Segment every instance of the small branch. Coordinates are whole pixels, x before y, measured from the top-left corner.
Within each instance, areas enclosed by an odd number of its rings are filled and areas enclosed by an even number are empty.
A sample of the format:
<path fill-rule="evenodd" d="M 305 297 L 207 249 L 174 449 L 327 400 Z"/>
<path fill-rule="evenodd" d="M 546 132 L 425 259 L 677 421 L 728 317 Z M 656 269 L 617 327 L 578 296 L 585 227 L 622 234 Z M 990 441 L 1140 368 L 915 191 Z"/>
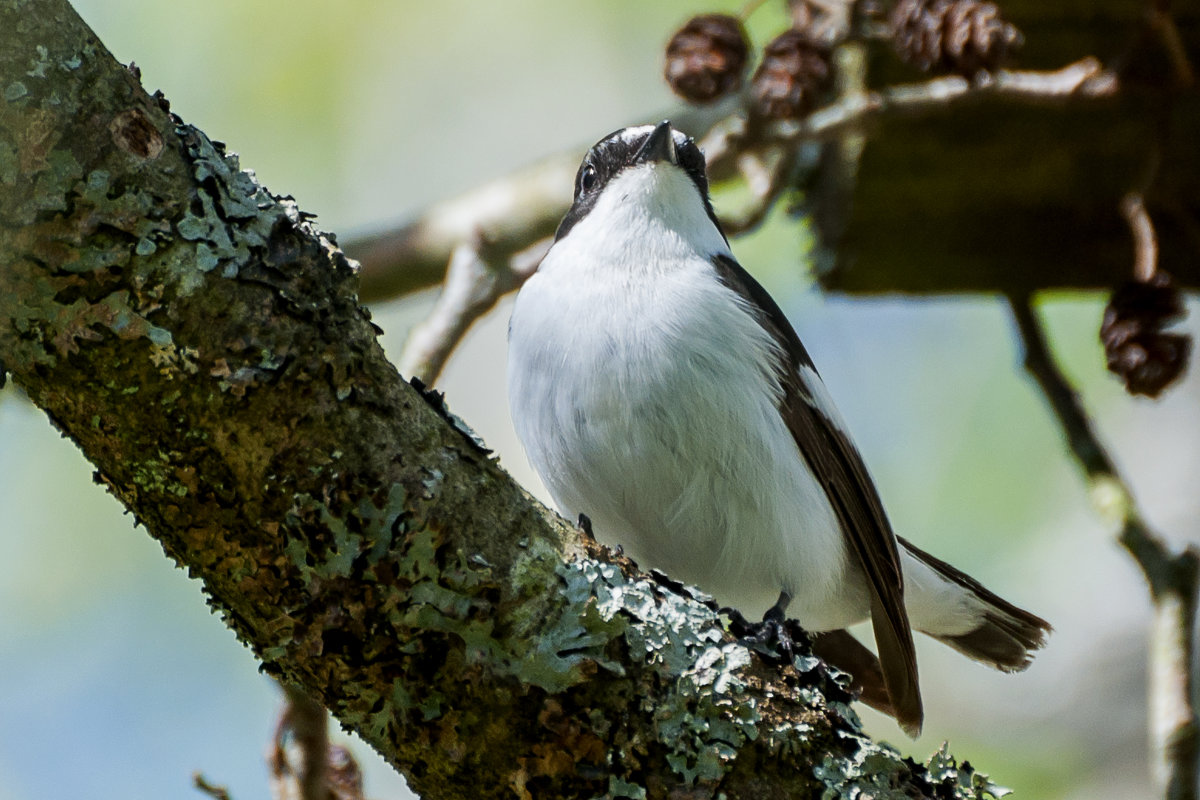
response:
<path fill-rule="evenodd" d="M 942 77 L 915 84 L 902 84 L 875 91 L 848 95 L 837 102 L 817 111 L 795 126 L 795 130 L 785 137 L 790 140 L 802 140 L 826 137 L 852 124 L 859 124 L 874 116 L 890 113 L 919 113 L 951 105 L 964 100 L 987 96 L 997 96 L 1024 102 L 1037 102 L 1063 100 L 1074 96 L 1093 97 L 1109 96 L 1117 91 L 1115 74 L 1105 70 L 1097 59 L 1089 57 L 1054 71 L 998 71 L 972 82 L 957 76 Z"/>
<path fill-rule="evenodd" d="M 1141 193 L 1134 192 L 1125 196 L 1121 203 L 1121 213 L 1129 224 L 1134 243 L 1135 252 L 1134 275 L 1137 280 L 1147 284 L 1154 276 L 1158 263 L 1158 246 L 1154 228 L 1144 203 Z"/>
<path fill-rule="evenodd" d="M 724 220 L 722 225 L 727 236 L 738 236 L 750 232 L 761 225 L 778 199 L 791 183 L 791 177 L 795 168 L 797 155 L 795 148 L 786 148 L 768 158 L 756 151 L 743 153 L 737 163 L 752 194 L 752 201 L 739 217 Z"/>
<path fill-rule="evenodd" d="M 429 386 L 435 382 L 451 352 L 473 322 L 493 307 L 501 296 L 519 287 L 532 273 L 549 247 L 550 239 L 543 239 L 509 259 L 507 263 L 498 264 L 490 259 L 487 246 L 476 237 L 476 241 L 458 245 L 452 253 L 442 291 L 428 317 L 411 331 L 398 363 L 401 374 L 418 377 Z"/>
<path fill-rule="evenodd" d="M 847 127 L 860 125 L 877 116 L 891 113 L 920 114 L 967 100 L 987 96 L 997 96 L 1021 102 L 1061 101 L 1074 97 L 1098 98 L 1114 95 L 1119 86 L 1115 73 L 1105 69 L 1097 58 L 1088 57 L 1053 71 L 999 71 L 983 74 L 973 82 L 958 76 L 941 77 L 914 84 L 900 84 L 876 91 L 847 92 L 835 102 L 815 111 L 800 121 L 780 123 L 771 135 L 775 141 L 797 144 L 804 141 L 827 138 L 839 134 Z M 726 158 L 751 142 L 747 126 L 727 126 L 716 141 L 720 144 L 719 157 Z M 709 170 L 720 168 L 710 153 Z"/>
<path fill-rule="evenodd" d="M 216 800 L 230 800 L 230 796 L 227 787 L 215 785 L 208 782 L 201 772 L 195 772 L 192 777 L 195 788 Z"/>
<path fill-rule="evenodd" d="M 1041 325 L 1027 296 L 1008 298 L 1025 353 L 1024 365 L 1044 393 L 1087 479 L 1092 500 L 1100 512 L 1120 526 L 1119 541 L 1139 565 L 1150 588 L 1154 609 L 1150 658 L 1150 722 L 1152 747 L 1157 776 L 1168 800 L 1197 800 L 1200 751 L 1200 725 L 1193 702 L 1192 681 L 1196 649 L 1192 640 L 1200 591 L 1200 554 L 1193 545 L 1176 554 L 1146 524 L 1127 485 L 1097 437 L 1075 391 L 1054 362 Z"/>
<path fill-rule="evenodd" d="M 754 125 L 742 114 L 733 114 L 719 121 L 703 134 L 693 134 L 701 150 L 705 155 L 708 175 L 711 182 L 736 175 L 736 164 L 738 154 L 746 150 L 745 142 L 761 139 L 761 126 L 756 121 Z"/>
<path fill-rule="evenodd" d="M 272 793 L 275 800 L 328 800 L 329 792 L 326 770 L 329 759 L 329 748 L 327 728 L 327 714 L 326 709 L 299 689 L 282 683 L 287 703 L 280 716 L 268 754 L 268 763 L 270 768 Z M 298 753 L 298 768 L 292 765 L 287 748 L 289 733 Z"/>
<path fill-rule="evenodd" d="M 1190 88 L 1195 83 L 1195 74 L 1182 39 L 1167 2 L 1159 0 L 1149 12 L 1149 21 L 1151 29 L 1158 35 L 1168 56 L 1175 74 L 1176 81 L 1181 88 Z"/>
<path fill-rule="evenodd" d="M 433 205 L 416 219 L 399 227 L 350 241 L 345 247 L 347 253 L 361 263 L 360 297 L 369 303 L 404 295 L 436 285 L 444 276 L 453 251 L 464 241 L 486 240 L 492 260 L 499 264 L 539 240 L 553 234 L 571 198 L 571 186 L 582 154 L 573 150 L 543 160 L 531 166 L 471 190 L 458 197 Z"/>

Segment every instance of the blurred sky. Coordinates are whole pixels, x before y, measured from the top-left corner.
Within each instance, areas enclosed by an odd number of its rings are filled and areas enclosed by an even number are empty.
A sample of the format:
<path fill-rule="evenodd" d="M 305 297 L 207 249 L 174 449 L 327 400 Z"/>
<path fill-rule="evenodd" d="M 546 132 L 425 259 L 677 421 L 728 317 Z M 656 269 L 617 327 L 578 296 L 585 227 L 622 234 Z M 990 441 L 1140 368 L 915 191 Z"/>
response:
<path fill-rule="evenodd" d="M 1150 794 L 1145 757 L 1145 658 L 1149 603 L 1138 573 L 1093 512 L 1043 403 L 1021 372 L 1005 308 L 993 298 L 918 300 L 829 298 L 814 292 L 806 274 L 804 228 L 777 214 L 760 233 L 734 242 L 734 249 L 790 315 L 856 434 L 898 530 L 1056 625 L 1048 650 L 1020 677 L 995 674 L 928 640 L 918 643 L 928 710 L 924 737 L 913 744 L 889 721 L 865 712 L 869 729 L 921 760 L 949 738 L 952 750 L 1026 798 L 1124 798 Z M 225 142 L 273 191 L 290 194 L 340 236 L 382 225 L 547 154 L 586 145 L 621 125 L 658 119 L 674 105 L 660 78 L 662 42 L 689 13 L 734 5 L 623 0 L 397 3 L 240 2 L 212 0 L 202 5 L 160 0 L 77 0 L 76 7 L 120 60 L 138 62 L 147 89 L 163 89 L 177 114 Z M 200 796 L 189 787 L 194 769 L 230 788 L 235 800 L 268 796 L 263 752 L 279 705 L 278 691 L 203 602 L 200 591 L 92 480 L 89 465 L 10 387 L 0 394 L 0 689 L 0 800 Z M 1054 344 L 1154 525 L 1180 542 L 1200 529 L 1200 382 L 1195 373 L 1160 401 L 1130 400 L 1105 373 L 1096 335 L 1103 297 L 1059 295 L 1043 303 Z M 505 303 L 474 330 L 440 382 L 451 406 L 480 432 L 518 479 L 538 490 L 509 424 L 503 385 Z M 428 294 L 372 309 L 393 355 L 433 297 Z M 359 741 L 371 798 L 404 798 L 403 783 Z M 780 18 L 770 6 L 753 19 L 760 43 Z M 1196 306 L 1185 328 L 1196 334 Z"/>

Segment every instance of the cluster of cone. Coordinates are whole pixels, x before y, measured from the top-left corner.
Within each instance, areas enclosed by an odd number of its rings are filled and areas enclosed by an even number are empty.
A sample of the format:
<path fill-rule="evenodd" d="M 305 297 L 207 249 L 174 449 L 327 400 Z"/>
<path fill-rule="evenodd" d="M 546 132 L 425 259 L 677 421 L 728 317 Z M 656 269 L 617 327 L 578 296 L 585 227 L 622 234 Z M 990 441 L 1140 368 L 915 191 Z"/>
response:
<path fill-rule="evenodd" d="M 894 51 L 905 62 L 927 73 L 956 74 L 969 78 L 1001 68 L 1024 40 L 1019 30 L 1001 17 L 997 4 L 983 0 L 895 0 L 888 17 L 887 28 Z M 1192 344 L 1188 336 L 1168 331 L 1166 327 L 1186 314 L 1179 293 L 1166 273 L 1159 271 L 1149 278 L 1131 281 L 1115 290 L 1105 312 L 1100 334 L 1110 370 L 1123 379 L 1129 393 L 1156 396 L 1184 372 Z M 747 98 L 750 115 L 761 120 L 794 120 L 807 116 L 830 90 L 832 82 L 832 44 L 815 31 L 811 14 L 794 14 L 794 24 L 767 44 L 752 78 Z M 674 92 L 693 104 L 709 104 L 741 90 L 750 64 L 750 42 L 741 18 L 714 13 L 694 16 L 670 38 L 666 53 L 665 78 Z M 807 0 L 792 0 L 793 9 Z"/>
<path fill-rule="evenodd" d="M 712 102 L 741 89 L 748 66 L 750 45 L 744 26 L 738 18 L 723 14 L 705 14 L 691 18 L 670 40 L 667 50 L 665 76 L 668 83 L 677 94 L 689 102 L 700 104 Z M 794 119 L 807 115 L 828 87 L 831 75 L 829 46 L 810 37 L 805 31 L 793 28 L 781 34 L 768 44 L 751 81 L 751 112 L 767 119 Z"/>
<path fill-rule="evenodd" d="M 928 73 L 972 75 L 1000 67 L 1023 39 L 1016 27 L 1000 18 L 996 4 L 979 0 L 898 0 L 890 14 L 889 27 L 895 52 L 905 61 Z M 797 24 L 779 34 L 765 47 L 749 86 L 749 107 L 752 114 L 770 120 L 803 118 L 831 87 L 831 43 L 815 30 L 811 14 L 796 14 Z M 743 23 L 738 17 L 714 13 L 695 16 L 673 35 L 666 49 L 666 81 L 679 96 L 695 104 L 711 103 L 742 88 L 750 61 L 750 43 Z"/>

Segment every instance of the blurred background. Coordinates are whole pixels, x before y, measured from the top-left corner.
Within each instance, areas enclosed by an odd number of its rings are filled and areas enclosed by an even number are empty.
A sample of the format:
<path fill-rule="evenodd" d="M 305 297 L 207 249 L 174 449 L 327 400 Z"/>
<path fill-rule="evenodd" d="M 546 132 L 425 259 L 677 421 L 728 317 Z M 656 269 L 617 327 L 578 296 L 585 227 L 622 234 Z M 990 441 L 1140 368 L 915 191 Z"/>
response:
<path fill-rule="evenodd" d="M 854 298 L 821 293 L 811 278 L 809 227 L 777 211 L 757 233 L 734 241 L 734 251 L 784 307 L 823 373 L 875 475 L 897 531 L 1052 622 L 1057 632 L 1026 674 L 995 674 L 926 639 L 918 642 L 927 706 L 924 736 L 912 743 L 888 719 L 863 711 L 868 730 L 922 761 L 942 743 L 1023 798 L 1131 798 L 1152 794 L 1146 759 L 1146 646 L 1151 607 L 1139 572 L 1089 506 L 1081 480 L 1041 397 L 1023 373 L 1007 307 L 994 296 Z M 694 12 L 737 9 L 735 4 L 622 0 L 401 3 L 243 2 L 212 0 L 202 6 L 158 0 L 75 0 L 76 8 L 120 61 L 138 63 L 147 90 L 163 89 L 176 113 L 229 145 L 272 191 L 291 194 L 344 242 L 547 155 L 587 145 L 617 127 L 660 119 L 676 105 L 661 77 L 663 45 L 672 31 Z M 0 800 L 195 796 L 194 770 L 242 800 L 269 796 L 264 755 L 281 703 L 280 692 L 203 602 L 200 591 L 96 484 L 83 457 L 10 387 L 0 391 L 0 777 Z M 1097 292 L 1040 298 L 1053 345 L 1155 528 L 1179 543 L 1200 531 L 1200 378 L 1195 370 L 1159 400 L 1131 399 L 1105 369 L 1096 331 L 1106 298 Z M 471 331 L 439 383 L 451 407 L 481 434 L 517 479 L 545 498 L 510 428 L 504 389 L 504 333 L 510 305 L 504 303 Z M 371 308 L 393 356 L 434 298 L 429 292 Z M 409 798 L 404 782 L 358 740 L 350 742 L 365 771 L 368 798 Z M 782 25 L 783 11 L 767 5 L 750 20 L 758 46 Z M 1182 327 L 1197 334 L 1197 305 Z"/>

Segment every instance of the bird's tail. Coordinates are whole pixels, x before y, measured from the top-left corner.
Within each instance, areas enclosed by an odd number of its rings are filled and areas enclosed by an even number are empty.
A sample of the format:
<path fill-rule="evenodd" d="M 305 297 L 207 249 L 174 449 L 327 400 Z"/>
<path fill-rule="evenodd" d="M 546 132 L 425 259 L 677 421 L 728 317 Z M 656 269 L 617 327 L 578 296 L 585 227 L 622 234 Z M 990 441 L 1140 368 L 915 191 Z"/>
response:
<path fill-rule="evenodd" d="M 1012 672 L 1024 670 L 1032 661 L 1034 651 L 1044 646 L 1047 634 L 1053 629 L 1045 620 L 1006 601 L 966 574 L 899 537 L 904 565 L 906 604 L 913 627 L 937 639 L 968 656 L 1001 671 Z"/>

